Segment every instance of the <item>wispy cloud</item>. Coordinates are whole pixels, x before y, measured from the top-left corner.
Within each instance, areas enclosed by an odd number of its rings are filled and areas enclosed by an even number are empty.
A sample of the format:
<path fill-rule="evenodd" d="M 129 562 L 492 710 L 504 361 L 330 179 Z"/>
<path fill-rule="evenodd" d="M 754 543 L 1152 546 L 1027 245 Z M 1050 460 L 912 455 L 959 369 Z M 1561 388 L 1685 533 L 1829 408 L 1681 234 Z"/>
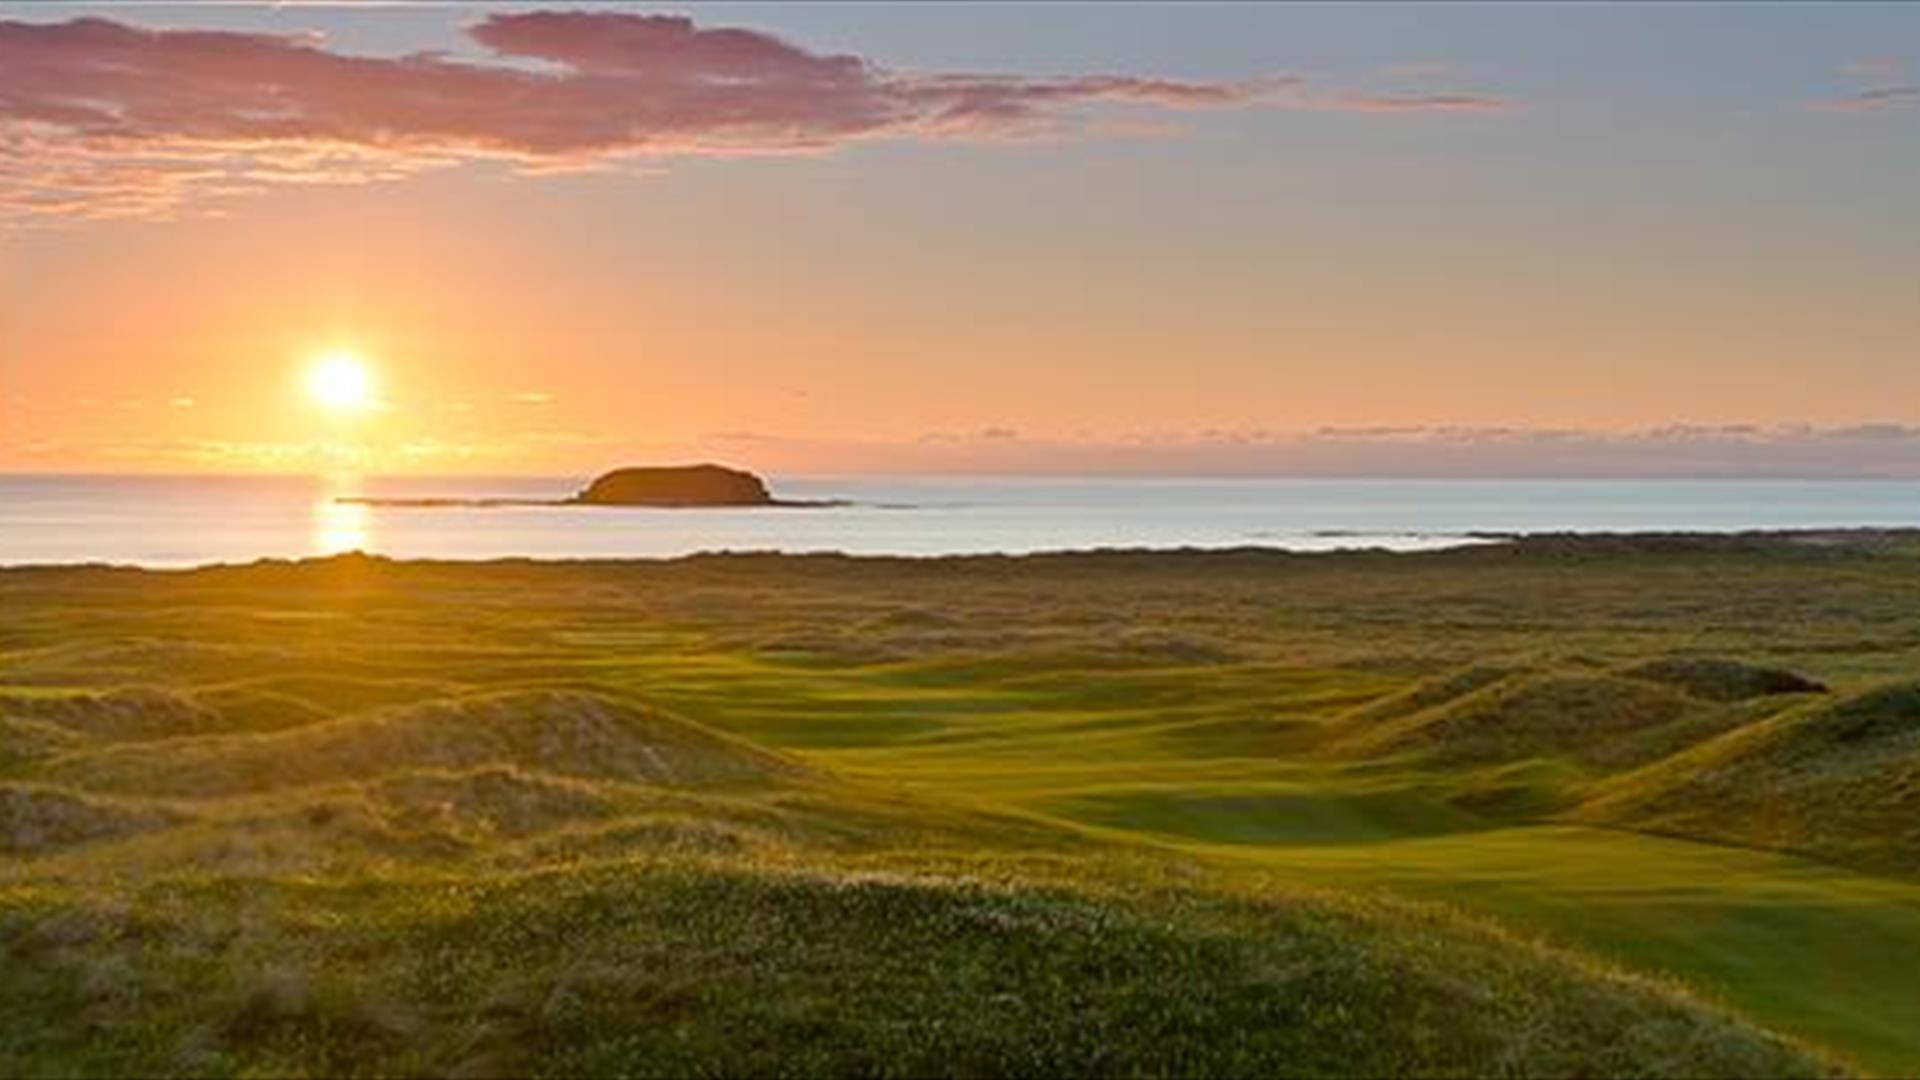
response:
<path fill-rule="evenodd" d="M 1483 113 L 1512 111 L 1515 107 L 1510 101 L 1487 95 L 1459 93 L 1437 94 L 1385 94 L 1343 93 L 1325 99 L 1319 107 L 1339 111 L 1362 112 L 1472 112 Z"/>
<path fill-rule="evenodd" d="M 1321 90 L 1289 76 L 1215 82 L 1108 73 L 1046 78 L 1000 74 L 896 71 L 855 55 L 815 53 L 759 31 L 698 26 L 689 17 L 600 11 L 492 12 L 467 30 L 495 59 L 479 63 L 431 53 L 372 58 L 331 51 L 318 36 L 141 28 L 98 17 L 55 23 L 0 23 L 0 217 L 154 215 L 201 196 L 237 195 L 280 183 L 367 182 L 474 159 L 504 159 L 531 173 L 590 167 L 611 160 L 695 154 L 816 152 L 871 138 L 948 139 L 1024 137 L 1101 129 L 1085 120 L 1086 109 L 1100 105 L 1182 111 L 1252 105 L 1365 113 L 1492 111 L 1508 103 L 1474 94 L 1358 94 Z"/>
<path fill-rule="evenodd" d="M 1920 103 L 1920 85 L 1910 84 L 1901 84 L 1867 89 L 1821 103 L 1821 107 L 1829 111 L 1852 112 L 1878 112 L 1905 105 Z"/>
<path fill-rule="evenodd" d="M 1878 112 L 1920 103 L 1920 84 L 1905 78 L 1905 65 L 1896 57 L 1869 57 L 1842 65 L 1841 73 L 1872 84 L 1853 92 L 1818 102 L 1815 107 L 1823 111 L 1842 112 Z"/>
<path fill-rule="evenodd" d="M 1524 427 L 1448 426 L 1362 426 L 1293 431 L 1253 429 L 1163 430 L 1067 437 L 993 427 L 929 433 L 902 444 L 858 443 L 735 432 L 709 436 L 717 450 L 746 453 L 764 467 L 799 470 L 1080 474 L 1302 475 L 1401 477 L 1524 476 L 1578 478 L 1623 477 L 1691 477 L 1920 478 L 1920 426 L 1895 422 L 1845 426 L 1677 425 L 1630 431 Z"/>
<path fill-rule="evenodd" d="M 1843 64 L 1840 69 L 1843 74 L 1871 77 L 1890 78 L 1899 76 L 1905 67 L 1897 57 L 1883 55 L 1864 57 Z"/>
<path fill-rule="evenodd" d="M 1679 424 L 1638 430 L 1440 425 L 1331 427 L 1302 431 L 1267 429 L 1172 429 L 1114 433 L 1047 433 L 990 425 L 889 440 L 862 440 L 735 430 L 672 441 L 652 441 L 624 433 L 537 428 L 482 436 L 421 437 L 370 446 L 323 441 L 246 441 L 106 435 L 82 438 L 23 437 L 0 428 L 0 468 L 312 470 L 348 464 L 371 471 L 492 469 L 521 471 L 590 472 L 624 460 L 720 458 L 774 471 L 837 472 L 1408 477 L 1713 478 L 1886 478 L 1920 480 L 1920 424 L 1885 422 L 1842 425 Z"/>

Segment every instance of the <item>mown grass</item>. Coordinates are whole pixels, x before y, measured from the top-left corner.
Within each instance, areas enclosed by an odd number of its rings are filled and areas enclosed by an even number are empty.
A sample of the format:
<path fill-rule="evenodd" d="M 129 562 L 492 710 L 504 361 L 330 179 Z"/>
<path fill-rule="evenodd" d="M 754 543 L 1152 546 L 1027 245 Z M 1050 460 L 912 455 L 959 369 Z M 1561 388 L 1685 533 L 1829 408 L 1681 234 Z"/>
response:
<path fill-rule="evenodd" d="M 1552 539 L 1434 554 L 1129 553 L 939 560 L 740 556 L 651 563 L 447 565 L 352 558 L 163 574 L 85 568 L 0 573 L 0 1010 L 0 1070 L 8 1073 L 401 1074 L 645 1073 L 1798 1074 L 1840 1066 L 1897 1075 L 1920 1068 L 1920 981 L 1901 961 L 1920 947 L 1912 737 L 1900 682 L 1920 670 L 1920 564 L 1911 545 L 1805 545 L 1789 539 Z"/>

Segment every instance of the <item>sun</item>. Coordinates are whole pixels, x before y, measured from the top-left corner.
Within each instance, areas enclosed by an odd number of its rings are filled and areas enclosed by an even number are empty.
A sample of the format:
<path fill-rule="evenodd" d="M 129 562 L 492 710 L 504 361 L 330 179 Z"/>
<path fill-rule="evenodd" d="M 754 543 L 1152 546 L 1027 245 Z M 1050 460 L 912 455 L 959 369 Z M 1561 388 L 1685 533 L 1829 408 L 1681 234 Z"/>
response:
<path fill-rule="evenodd" d="M 327 353 L 315 359 L 307 371 L 306 386 L 310 398 L 323 408 L 336 413 L 356 413 L 366 411 L 374 404 L 373 379 L 368 365 L 357 354 L 342 350 Z"/>

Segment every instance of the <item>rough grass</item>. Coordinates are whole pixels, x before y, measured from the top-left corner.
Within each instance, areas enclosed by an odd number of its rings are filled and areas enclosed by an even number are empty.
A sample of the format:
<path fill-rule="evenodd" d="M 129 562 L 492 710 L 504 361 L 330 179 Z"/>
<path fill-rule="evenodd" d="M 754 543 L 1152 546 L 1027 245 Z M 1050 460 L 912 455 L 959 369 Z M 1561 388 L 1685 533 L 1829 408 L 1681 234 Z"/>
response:
<path fill-rule="evenodd" d="M 685 721 L 597 694 L 561 691 L 520 691 L 393 707 L 267 733 L 171 742 L 166 746 L 114 747 L 67 756 L 43 770 L 49 778 L 103 791 L 192 798 L 309 785 L 417 770 L 521 765 L 566 776 L 597 777 L 668 786 L 698 786 L 767 781 L 804 772 L 804 767 L 779 755 Z"/>
<path fill-rule="evenodd" d="M 129 687 L 98 692 L 50 693 L 0 693 L 0 714 L 12 722 L 51 725 L 79 737 L 107 741 L 129 741 L 217 731 L 223 726 L 218 714 L 183 694 L 156 687 Z"/>
<path fill-rule="evenodd" d="M 1841 700 L 1810 705 L 1745 726 L 1647 768 L 1596 786 L 1575 819 L 1797 852 L 1873 869 L 1920 873 L 1920 683 L 1907 682 L 1880 687 Z"/>
<path fill-rule="evenodd" d="M 1162 879 L 1152 863 L 1062 870 L 974 858 L 939 868 L 836 866 L 815 856 L 803 868 L 673 859 L 547 870 L 495 880 L 368 882 L 347 887 L 196 882 L 142 890 L 120 911 L 52 891 L 0 894 L 0 935 L 10 964 L 0 994 L 10 1020 L 0 1041 L 0 1070 L 128 1074 L 257 1072 L 494 1075 L 1196 1074 L 1819 1075 L 1824 1064 L 1671 991 L 1428 910 L 1351 902 Z"/>
<path fill-rule="evenodd" d="M 1667 657 L 1632 666 L 1625 674 L 1642 679 L 1669 684 L 1695 696 L 1722 701 L 1739 701 L 1761 696 L 1826 692 L 1825 684 L 1783 668 L 1751 664 L 1732 659 L 1711 657 Z"/>
<path fill-rule="evenodd" d="M 175 825 L 181 817 L 155 809 L 132 806 L 77 793 L 63 788 L 34 784 L 0 783 L 0 852 L 17 856 L 31 855 L 105 839 L 122 837 Z"/>
<path fill-rule="evenodd" d="M 448 565 L 352 558 L 162 574 L 84 568 L 0 572 L 0 819 L 9 843 L 0 874 L 0 1068 L 6 1074 L 1107 1073 L 1804 1075 L 1837 1067 L 1906 1075 L 1920 1066 L 1909 958 L 1920 945 L 1912 755 L 1920 631 L 1920 562 L 1901 546 L 1562 538 L 1418 556 L 1148 553 L 931 560 L 709 556 L 661 563 Z"/>
<path fill-rule="evenodd" d="M 1355 724 L 1352 735 L 1338 745 L 1348 755 L 1377 756 L 1406 751 L 1419 752 L 1445 762 L 1516 761 L 1539 757 L 1557 757 L 1593 764 L 1613 763 L 1636 752 L 1653 732 L 1682 720 L 1697 704 L 1684 693 L 1653 683 L 1607 675 L 1554 674 L 1511 677 L 1391 721 Z"/>

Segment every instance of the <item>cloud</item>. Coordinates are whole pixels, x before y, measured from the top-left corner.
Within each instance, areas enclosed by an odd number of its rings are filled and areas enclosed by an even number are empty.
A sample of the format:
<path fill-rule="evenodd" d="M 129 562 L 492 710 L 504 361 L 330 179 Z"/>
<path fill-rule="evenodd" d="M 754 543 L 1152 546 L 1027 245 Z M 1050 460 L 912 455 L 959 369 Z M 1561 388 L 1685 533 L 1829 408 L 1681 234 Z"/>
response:
<path fill-rule="evenodd" d="M 1877 112 L 1905 105 L 1920 103 L 1920 85 L 1900 84 L 1867 89 L 1821 103 L 1822 108 L 1829 111 L 1852 112 Z"/>
<path fill-rule="evenodd" d="M 749 446 L 756 466 L 797 471 L 968 473 L 1393 477 L 1724 478 L 1920 478 L 1920 424 L 1878 423 L 1838 427 L 1680 424 L 1640 430 L 1451 426 L 1328 427 L 1302 432 L 1247 430 L 1166 431 L 1064 437 L 993 428 L 928 434 L 904 443 L 858 442 L 752 433 L 709 436 L 719 450 Z"/>
<path fill-rule="evenodd" d="M 1350 93 L 1337 95 L 1326 100 L 1322 107 L 1336 111 L 1392 113 L 1397 112 L 1467 112 L 1482 113 L 1511 111 L 1515 106 L 1506 100 L 1485 95 L 1457 93 L 1445 94 L 1362 94 Z"/>
<path fill-rule="evenodd" d="M 719 457 L 749 462 L 757 469 L 787 472 L 940 474 L 1310 476 L 1406 478 L 1531 477 L 1556 478 L 1868 478 L 1920 480 L 1920 423 L 1885 422 L 1844 425 L 1675 424 L 1638 430 L 1466 426 L 1462 425 L 1329 427 L 1305 431 L 1250 429 L 1163 430 L 1131 433 L 1038 433 L 997 425 L 887 440 L 861 440 L 738 430 L 711 432 L 686 441 L 643 441 L 630 434 L 571 430 L 525 430 L 484 438 L 421 438 L 393 444 L 351 446 L 327 441 L 254 442 L 110 435 L 96 438 L 36 439 L 0 426 L 0 466 L 34 469 L 173 469 L 201 467 L 303 471 L 348 464 L 370 470 L 434 467 L 591 472 L 615 461 Z"/>
<path fill-rule="evenodd" d="M 648 155 L 814 152 L 872 138 L 940 139 L 1026 137 L 1083 129 L 1088 107 L 1117 106 L 1181 111 L 1249 105 L 1362 112 L 1490 111 L 1506 105 L 1482 95 L 1355 94 L 1320 91 L 1290 77 L 1211 82 L 1107 73 L 1044 78 L 998 74 L 896 71 L 854 55 L 817 53 L 748 28 L 702 27 L 686 16 L 599 11 L 537 11 L 489 13 L 467 32 L 492 58 L 475 62 L 436 53 L 374 58 L 330 51 L 317 36 L 186 29 L 151 30 L 91 16 L 57 23 L 0 22 L 0 216 L 149 216 L 166 213 L 197 197 L 245 194 L 276 183 L 364 183 L 474 159 L 503 159 L 528 172 L 568 171 Z"/>
<path fill-rule="evenodd" d="M 1877 112 L 1920 103 L 1920 85 L 1903 78 L 1905 69 L 1900 60 L 1890 57 L 1870 57 L 1848 63 L 1840 68 L 1843 74 L 1876 84 L 1839 97 L 1817 103 L 1814 108 L 1832 112 Z"/>
<path fill-rule="evenodd" d="M 1848 75 L 1884 78 L 1898 77 L 1904 71 L 1904 65 L 1898 58 L 1890 56 L 1872 56 L 1858 59 L 1841 65 L 1841 72 Z"/>

